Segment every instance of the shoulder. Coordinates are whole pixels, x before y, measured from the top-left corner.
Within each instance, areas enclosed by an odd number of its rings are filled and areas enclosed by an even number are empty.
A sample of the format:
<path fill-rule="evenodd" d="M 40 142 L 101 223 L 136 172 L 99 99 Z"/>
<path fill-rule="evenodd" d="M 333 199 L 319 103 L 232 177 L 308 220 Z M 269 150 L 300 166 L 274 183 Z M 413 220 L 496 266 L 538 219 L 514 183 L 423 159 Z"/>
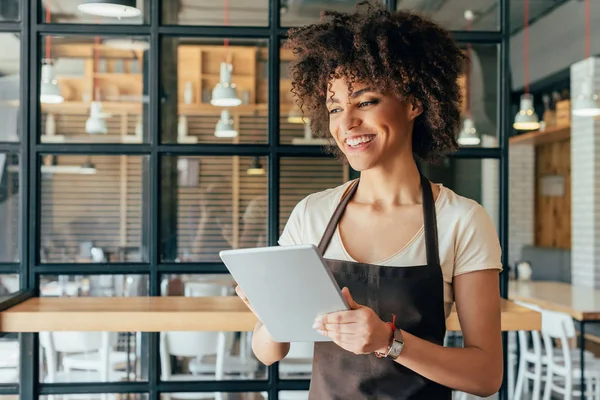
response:
<path fill-rule="evenodd" d="M 450 189 L 442 187 L 440 195 L 443 195 L 440 216 L 438 223 L 451 234 L 447 237 L 446 245 L 451 246 L 454 254 L 453 267 L 453 276 L 484 269 L 502 269 L 501 258 L 501 250 L 496 228 L 492 219 L 484 207 L 475 200 L 459 195 Z"/>
<path fill-rule="evenodd" d="M 314 192 L 304 197 L 295 205 L 285 226 L 282 234 L 279 240 L 279 245 L 311 243 L 315 241 L 314 236 L 324 229 L 341 198 L 353 181 L 353 179 L 336 187 Z"/>

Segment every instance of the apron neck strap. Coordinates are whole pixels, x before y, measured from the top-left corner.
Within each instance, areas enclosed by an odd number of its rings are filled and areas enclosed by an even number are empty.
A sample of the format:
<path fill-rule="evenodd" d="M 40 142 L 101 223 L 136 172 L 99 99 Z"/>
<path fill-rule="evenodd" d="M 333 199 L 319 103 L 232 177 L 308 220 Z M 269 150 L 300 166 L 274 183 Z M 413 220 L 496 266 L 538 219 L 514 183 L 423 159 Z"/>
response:
<path fill-rule="evenodd" d="M 438 246 L 437 224 L 436 219 L 435 205 L 431 186 L 429 180 L 421 173 L 422 195 L 424 222 L 424 228 L 426 247 L 427 265 L 440 265 Z M 356 191 L 360 180 L 358 178 L 346 192 L 339 203 L 334 212 L 319 243 L 318 248 L 323 256 L 334 234 L 338 224 L 349 202 L 352 198 Z"/>

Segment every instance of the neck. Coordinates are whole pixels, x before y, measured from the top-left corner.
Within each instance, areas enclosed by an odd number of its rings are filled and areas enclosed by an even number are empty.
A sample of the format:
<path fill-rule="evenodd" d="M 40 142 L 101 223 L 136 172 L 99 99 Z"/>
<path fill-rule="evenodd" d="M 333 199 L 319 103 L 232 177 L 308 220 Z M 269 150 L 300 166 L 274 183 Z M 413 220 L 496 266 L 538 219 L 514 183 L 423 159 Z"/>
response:
<path fill-rule="evenodd" d="M 386 165 L 379 166 L 362 172 L 359 185 L 354 199 L 359 202 L 371 204 L 375 206 L 388 207 L 419 204 L 422 202 L 422 192 L 419 172 L 415 161 L 411 152 L 410 156 L 397 157 L 391 162 Z"/>

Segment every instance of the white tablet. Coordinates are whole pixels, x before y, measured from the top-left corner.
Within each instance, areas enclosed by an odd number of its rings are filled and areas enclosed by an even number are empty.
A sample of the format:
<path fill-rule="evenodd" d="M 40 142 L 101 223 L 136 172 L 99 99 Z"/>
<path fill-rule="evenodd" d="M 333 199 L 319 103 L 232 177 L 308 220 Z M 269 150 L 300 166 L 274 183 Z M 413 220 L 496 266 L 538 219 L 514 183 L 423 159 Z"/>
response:
<path fill-rule="evenodd" d="M 316 317 L 323 314 L 349 309 L 334 278 L 315 245 L 294 245 L 220 251 L 219 255 L 237 283 L 245 293 L 256 313 L 274 339 L 279 342 L 304 342 L 331 341 L 328 337 L 319 334 L 312 326 Z"/>

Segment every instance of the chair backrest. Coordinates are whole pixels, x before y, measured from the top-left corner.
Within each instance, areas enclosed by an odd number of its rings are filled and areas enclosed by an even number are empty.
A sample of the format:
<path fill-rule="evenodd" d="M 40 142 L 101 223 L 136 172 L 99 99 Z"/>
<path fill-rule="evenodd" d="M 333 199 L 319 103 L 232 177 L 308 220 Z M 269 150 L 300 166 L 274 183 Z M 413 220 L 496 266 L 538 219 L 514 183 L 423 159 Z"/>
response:
<path fill-rule="evenodd" d="M 101 350 L 105 347 L 109 347 L 116 344 L 117 336 L 115 333 L 103 332 L 40 332 L 40 344 L 44 347 L 51 347 L 55 352 L 74 353 L 89 352 Z"/>
<path fill-rule="evenodd" d="M 544 339 L 544 343 L 549 365 L 552 365 L 553 371 L 571 370 L 572 364 L 569 342 L 569 338 L 575 337 L 575 330 L 573 320 L 568 314 L 564 313 L 547 310 L 542 310 L 542 332 Z M 557 339 L 561 350 L 561 357 L 564 361 L 564 364 L 557 364 L 554 356 L 553 345 Z"/>

